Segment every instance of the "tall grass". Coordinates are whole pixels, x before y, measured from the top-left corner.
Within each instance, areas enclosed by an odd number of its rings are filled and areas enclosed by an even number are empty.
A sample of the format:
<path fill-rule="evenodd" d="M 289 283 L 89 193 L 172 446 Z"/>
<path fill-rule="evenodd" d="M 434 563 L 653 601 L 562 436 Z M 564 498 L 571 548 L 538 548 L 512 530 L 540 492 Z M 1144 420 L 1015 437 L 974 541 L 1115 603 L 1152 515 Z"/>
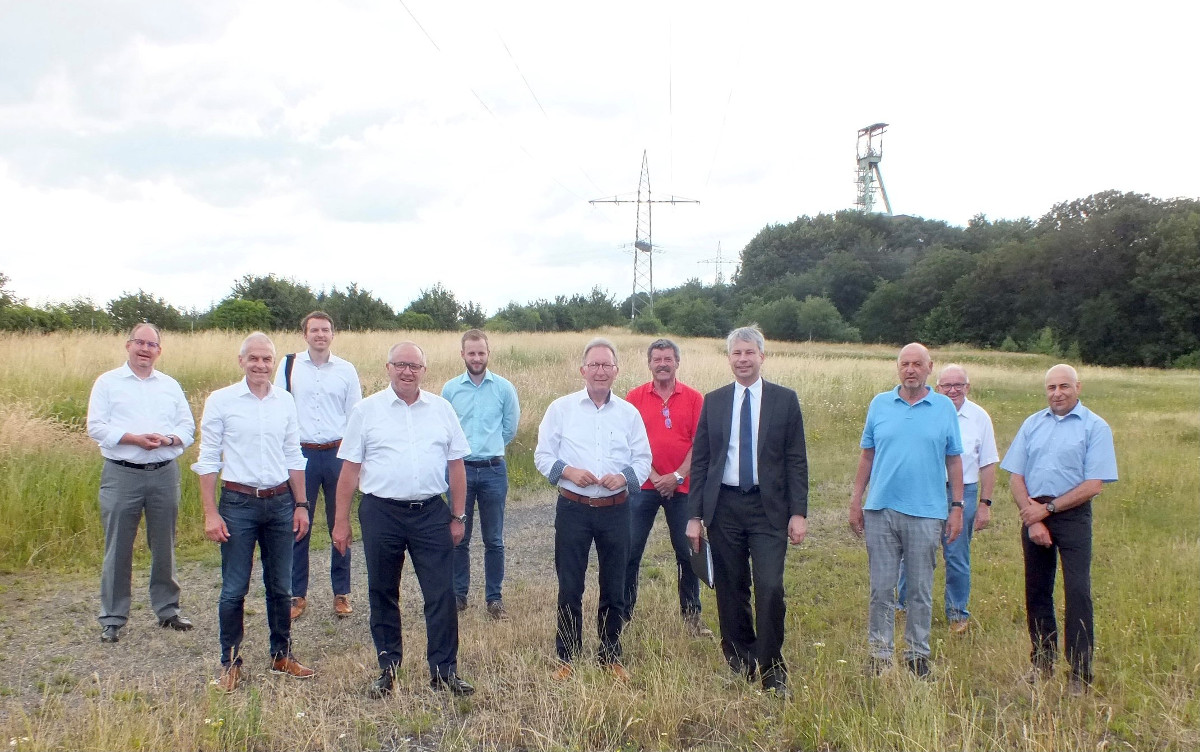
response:
<path fill-rule="evenodd" d="M 515 621 L 493 627 L 477 615 L 463 620 L 460 665 L 481 691 L 474 699 L 453 702 L 424 691 L 420 605 L 409 581 L 403 603 L 408 654 L 396 697 L 378 704 L 360 696 L 374 662 L 368 633 L 331 623 L 320 637 L 319 678 L 303 685 L 258 677 L 244 693 L 220 697 L 205 684 L 212 666 L 182 659 L 177 672 L 146 676 L 133 666 L 118 675 L 79 677 L 47 658 L 37 670 L 44 689 L 37 702 L 22 701 L 14 688 L 29 676 L 0 679 L 0 737 L 20 749 L 370 749 L 438 746 L 447 749 L 935 749 L 1192 749 L 1200 747 L 1200 608 L 1196 581 L 1200 566 L 1200 416 L 1196 373 L 1083 367 L 1084 401 L 1114 426 L 1121 477 L 1095 503 L 1095 586 L 1098 686 L 1082 700 L 1066 697 L 1063 675 L 1034 690 L 1017 681 L 1028 663 L 1019 526 L 1002 474 L 992 528 L 976 536 L 973 552 L 972 630 L 952 640 L 941 617 L 942 569 L 935 585 L 934 682 L 917 682 L 901 669 L 873 679 L 864 675 L 867 572 L 865 549 L 845 528 L 846 509 L 865 409 L 872 395 L 894 384 L 894 348 L 770 343 L 765 375 L 798 390 L 805 412 L 812 480 L 808 542 L 788 554 L 786 658 L 791 668 L 795 699 L 779 703 L 728 677 L 715 644 L 687 639 L 677 616 L 672 555 L 658 527 L 645 563 L 638 615 L 623 641 L 635 681 L 624 687 L 589 665 L 562 685 L 549 681 L 555 598 L 552 563 L 547 560 L 537 577 L 509 584 L 506 599 Z M 0 336 L 0 567 L 12 573 L 8 596 L 36 597 L 50 588 L 74 588 L 90 604 L 101 551 L 96 499 L 100 462 L 80 423 L 91 381 L 123 358 L 120 337 L 65 335 L 28 337 Z M 579 350 L 589 335 L 493 335 L 492 366 L 515 383 L 524 406 L 518 436 L 510 450 L 514 507 L 549 504 L 552 493 L 531 466 L 540 415 L 552 399 L 579 387 Z M 970 370 L 976 399 L 992 413 L 1002 449 L 1028 414 L 1040 408 L 1045 357 L 945 348 L 934 359 L 964 363 Z M 237 379 L 235 335 L 167 336 L 160 366 L 182 382 L 197 415 L 207 392 Z M 358 365 L 367 393 L 383 387 L 386 348 L 404 335 L 343 333 L 334 350 Z M 704 392 L 730 380 L 720 341 L 684 339 L 681 378 Z M 430 361 L 425 385 L 434 391 L 461 370 L 457 335 L 417 333 Z M 182 560 L 204 558 L 194 477 L 186 471 L 180 535 Z M 621 351 L 620 392 L 646 380 L 644 338 L 610 331 Z M 9 642 L 0 655 L 30 649 L 7 616 L 0 615 Z M 281 352 L 303 346 L 291 333 L 275 337 Z M 708 621 L 716 627 L 712 593 L 703 594 Z"/>

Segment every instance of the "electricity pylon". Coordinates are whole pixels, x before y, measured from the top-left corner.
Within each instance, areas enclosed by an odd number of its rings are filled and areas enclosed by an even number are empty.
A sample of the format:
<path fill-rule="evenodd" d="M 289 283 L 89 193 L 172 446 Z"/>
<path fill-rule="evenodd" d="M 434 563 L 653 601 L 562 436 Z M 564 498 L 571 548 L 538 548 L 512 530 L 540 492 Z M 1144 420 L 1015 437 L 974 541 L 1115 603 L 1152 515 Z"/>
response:
<path fill-rule="evenodd" d="M 652 313 L 654 292 L 653 275 L 653 256 L 655 248 L 652 242 L 652 205 L 656 203 L 700 203 L 700 201 L 672 196 L 668 199 L 653 200 L 651 194 L 647 154 L 644 149 L 639 186 L 636 200 L 612 198 L 590 200 L 589 204 L 606 203 L 637 203 L 637 215 L 633 253 L 634 264 L 633 271 L 633 289 L 631 299 L 631 319 L 636 318 L 640 309 Z"/>
<path fill-rule="evenodd" d="M 715 271 L 715 283 L 717 286 L 724 284 L 724 276 L 720 266 L 730 264 L 737 265 L 735 261 L 722 258 L 721 245 L 718 241 L 718 246 L 715 258 L 703 260 L 696 263 L 705 264 L 713 264 Z"/>

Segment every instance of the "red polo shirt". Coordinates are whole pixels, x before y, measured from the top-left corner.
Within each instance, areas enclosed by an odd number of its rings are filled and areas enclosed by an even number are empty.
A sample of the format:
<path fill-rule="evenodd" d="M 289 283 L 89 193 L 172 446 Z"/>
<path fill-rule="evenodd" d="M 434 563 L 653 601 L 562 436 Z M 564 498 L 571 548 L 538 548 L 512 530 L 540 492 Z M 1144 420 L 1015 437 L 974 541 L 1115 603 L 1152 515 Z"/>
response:
<path fill-rule="evenodd" d="M 654 390 L 654 381 L 632 388 L 624 398 L 639 411 L 645 425 L 652 453 L 652 468 L 660 475 L 674 472 L 689 452 L 698 427 L 703 400 L 701 393 L 676 379 L 675 389 L 665 402 Z M 678 490 L 687 494 L 690 484 L 690 475 Z M 655 487 L 648 479 L 641 488 L 648 490 Z M 669 418 L 670 427 L 666 426 Z"/>

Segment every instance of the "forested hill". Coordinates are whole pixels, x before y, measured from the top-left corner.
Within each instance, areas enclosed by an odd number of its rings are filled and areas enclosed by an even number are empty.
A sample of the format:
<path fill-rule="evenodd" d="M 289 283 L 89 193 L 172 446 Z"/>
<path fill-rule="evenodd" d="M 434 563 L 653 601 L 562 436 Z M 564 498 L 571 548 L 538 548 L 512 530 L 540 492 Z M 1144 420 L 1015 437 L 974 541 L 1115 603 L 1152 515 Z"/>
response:
<path fill-rule="evenodd" d="M 832 215 L 803 216 L 791 223 L 766 227 L 744 248 L 740 273 L 732 286 L 717 289 L 693 282 L 657 295 L 654 311 L 664 328 L 682 333 L 716 335 L 734 323 L 757 319 L 770 339 L 823 339 L 894 343 L 920 341 L 935 344 L 962 342 L 985 347 L 1055 352 L 1101 365 L 1197 365 L 1200 361 L 1200 201 L 1180 199 L 1162 200 L 1132 193 L 1106 192 L 1056 206 L 1039 220 L 990 221 L 980 214 L 963 229 L 933 220 L 845 211 Z"/>
<path fill-rule="evenodd" d="M 944 344 L 958 341 L 982 347 L 1041 352 L 1094 364 L 1200 367 L 1200 200 L 1166 199 L 1112 191 L 1055 206 L 1043 218 L 990 221 L 980 214 L 964 228 L 921 218 L 844 211 L 766 227 L 743 248 L 741 269 L 731 284 L 706 285 L 697 280 L 656 293 L 652 312 L 641 310 L 631 325 L 638 332 L 720 337 L 737 325 L 757 321 L 770 339 Z M 5 288 L 8 279 L 0 272 L 0 329 L 46 331 L 61 329 L 123 329 L 146 319 L 168 329 L 291 329 L 313 308 L 330 312 L 341 329 L 462 329 L 481 326 L 494 331 L 578 331 L 629 323 L 631 300 L 621 303 L 607 290 L 510 304 L 489 317 L 476 302 L 462 301 L 438 283 L 400 311 L 354 283 L 344 290 L 315 291 L 306 283 L 271 275 L 242 277 L 222 301 L 206 311 L 184 311 L 146 291 L 129 292 L 99 308 L 90 298 L 33 308 Z"/>

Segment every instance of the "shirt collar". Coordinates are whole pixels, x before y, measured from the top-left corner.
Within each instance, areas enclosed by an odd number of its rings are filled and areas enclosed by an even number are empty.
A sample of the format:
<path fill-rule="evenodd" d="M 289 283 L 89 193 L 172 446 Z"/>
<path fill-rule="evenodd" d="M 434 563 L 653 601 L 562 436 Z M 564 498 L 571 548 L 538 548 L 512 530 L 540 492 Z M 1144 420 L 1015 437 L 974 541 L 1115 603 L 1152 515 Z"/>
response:
<path fill-rule="evenodd" d="M 1082 420 L 1089 411 L 1084 406 L 1082 401 L 1078 401 L 1074 408 L 1065 415 L 1060 418 L 1054 414 L 1049 407 L 1043 409 L 1042 414 L 1047 417 L 1049 417 L 1061 422 L 1073 416 Z"/>
<path fill-rule="evenodd" d="M 464 384 L 470 384 L 474 387 L 474 384 L 468 371 L 464 371 L 458 379 L 459 383 Z M 484 376 L 480 383 L 491 381 L 494 379 L 490 369 L 485 369 Z"/>
<path fill-rule="evenodd" d="M 748 389 L 755 399 L 757 399 L 761 396 L 763 380 L 761 377 L 751 385 L 747 387 L 736 381 L 734 382 L 735 390 L 735 397 L 740 397 Z"/>
<path fill-rule="evenodd" d="M 925 394 L 916 402 L 910 404 L 915 405 L 924 402 L 930 402 L 930 398 L 934 391 L 931 386 L 925 385 Z M 898 384 L 893 391 L 896 400 L 909 404 L 900 394 L 900 390 L 903 386 Z M 952 400 L 951 403 L 953 407 Z"/>
<path fill-rule="evenodd" d="M 154 379 L 158 376 L 159 372 L 155 369 L 152 369 L 151 374 L 144 379 L 135 373 L 130 366 L 128 360 L 123 363 L 124 372 L 123 376 L 127 378 L 134 378 L 143 381 Z"/>
<path fill-rule="evenodd" d="M 386 389 L 390 396 L 389 403 L 400 403 L 409 407 L 413 407 L 398 396 L 390 382 Z M 423 389 L 419 389 L 417 400 L 413 404 L 430 402 L 429 393 Z"/>
<path fill-rule="evenodd" d="M 247 379 L 244 376 L 243 379 L 235 385 L 235 389 L 236 395 L 240 397 L 248 395 L 255 396 L 249 388 Z M 273 383 L 270 386 L 268 393 L 264 399 L 274 399 L 278 398 L 277 390 Z"/>

